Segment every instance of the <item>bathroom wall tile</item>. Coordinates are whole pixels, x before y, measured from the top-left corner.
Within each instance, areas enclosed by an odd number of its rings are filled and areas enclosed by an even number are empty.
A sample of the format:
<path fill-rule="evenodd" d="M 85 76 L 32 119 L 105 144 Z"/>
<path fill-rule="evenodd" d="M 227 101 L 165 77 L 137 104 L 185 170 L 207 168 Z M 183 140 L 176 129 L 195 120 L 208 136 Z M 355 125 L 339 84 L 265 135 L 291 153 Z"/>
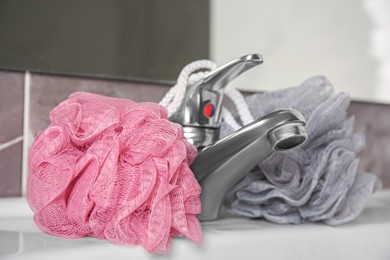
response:
<path fill-rule="evenodd" d="M 356 132 L 361 132 L 365 134 L 366 138 L 366 145 L 363 151 L 359 154 L 360 162 L 359 167 L 363 170 L 374 173 L 382 179 L 385 187 L 390 188 L 390 105 L 353 101 L 348 110 L 349 115 L 355 115 L 355 128 Z"/>
<path fill-rule="evenodd" d="M 72 93 L 76 91 L 84 91 L 91 92 L 108 96 L 125 98 L 140 102 L 147 101 L 159 102 L 164 95 L 169 90 L 169 86 L 121 81 L 96 79 L 89 78 L 75 77 L 59 76 L 40 74 L 32 74 L 31 79 L 30 114 L 30 130 L 33 137 L 40 131 L 49 125 L 50 121 L 48 116 L 51 109 L 67 98 Z"/>
<path fill-rule="evenodd" d="M 0 98 L 0 121 L 2 126 L 0 133 L 0 144 L 6 142 L 15 138 L 22 135 L 23 129 L 23 100 L 24 90 L 23 92 L 24 75 L 23 73 L 0 71 L 0 89 L 1 93 Z"/>
<path fill-rule="evenodd" d="M 0 120 L 1 124 L 0 133 L 0 197 L 21 196 L 22 165 L 22 149 L 23 143 L 22 139 L 23 131 L 23 116 L 24 84 L 24 73 L 4 71 L 0 71 L 0 90 L 2 94 L 0 96 Z"/>
<path fill-rule="evenodd" d="M 21 189 L 22 177 L 22 155 L 23 143 L 19 142 L 7 148 L 0 151 L 0 197 L 13 197 L 20 196 L 22 188 Z"/>
<path fill-rule="evenodd" d="M 137 101 L 149 101 L 158 102 L 168 90 L 170 86 L 120 81 L 75 77 L 59 76 L 40 74 L 33 74 L 31 78 L 30 119 L 30 126 L 31 136 L 35 136 L 38 132 L 46 127 L 50 123 L 48 115 L 50 111 L 70 94 L 75 91 L 87 91 L 104 95 L 131 99 Z M 390 172 L 386 171 L 390 168 L 390 128 L 390 120 L 386 120 L 386 115 L 390 115 L 390 105 L 385 105 L 353 101 L 348 111 L 350 115 L 356 115 L 355 130 L 366 134 L 366 147 L 360 154 L 360 169 L 371 172 L 377 175 L 383 180 L 386 187 L 390 187 Z"/>

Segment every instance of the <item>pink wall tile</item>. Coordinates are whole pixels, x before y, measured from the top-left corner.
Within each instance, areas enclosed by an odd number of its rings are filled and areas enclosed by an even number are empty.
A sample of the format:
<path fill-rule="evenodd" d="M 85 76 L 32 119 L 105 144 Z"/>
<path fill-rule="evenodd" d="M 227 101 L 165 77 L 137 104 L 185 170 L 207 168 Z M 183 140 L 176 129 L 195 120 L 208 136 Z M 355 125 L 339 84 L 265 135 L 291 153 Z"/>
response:
<path fill-rule="evenodd" d="M 30 118 L 29 130 L 35 135 L 49 124 L 49 111 L 75 91 L 86 91 L 111 96 L 131 99 L 137 101 L 147 101 L 158 102 L 169 89 L 169 86 L 158 85 L 119 81 L 74 77 L 59 76 L 39 74 L 33 74 L 31 77 Z M 350 115 L 356 115 L 355 129 L 366 134 L 366 147 L 360 155 L 361 160 L 360 168 L 378 175 L 383 180 L 386 187 L 390 187 L 390 172 L 388 172 L 390 165 L 390 105 L 384 105 L 361 102 L 353 102 L 348 110 Z M 0 88 L 2 95 L 0 95 L 0 119 L 2 123 L 0 130 L 0 144 L 6 143 L 15 139 L 23 134 L 23 117 L 24 73 L 19 73 L 4 71 L 0 71 Z M 0 151 L 0 197 L 19 196 L 21 192 L 22 160 L 22 140 Z"/>
<path fill-rule="evenodd" d="M 22 165 L 22 142 L 21 137 L 23 134 L 23 118 L 24 82 L 24 73 L 20 73 L 0 71 L 0 120 L 1 124 L 0 133 L 0 146 L 4 147 L 0 151 L 0 197 L 21 196 Z"/>
<path fill-rule="evenodd" d="M 22 135 L 23 131 L 23 111 L 24 79 L 24 74 L 22 73 L 6 72 L 0 71 L 0 115 L 1 128 L 0 135 L 0 143 L 3 143 Z"/>
<path fill-rule="evenodd" d="M 22 169 L 22 152 L 23 146 L 22 142 L 18 142 L 18 143 L 7 148 L 1 151 L 0 152 L 0 197 L 13 197 L 21 195 Z"/>
<path fill-rule="evenodd" d="M 361 102 L 352 102 L 352 103 L 348 110 L 349 115 L 355 115 L 355 131 L 364 133 L 366 137 L 366 145 L 363 151 L 359 154 L 360 162 L 359 167 L 363 170 L 371 172 L 379 176 L 384 183 L 384 187 L 390 187 L 390 105 Z"/>
<path fill-rule="evenodd" d="M 32 74 L 31 96 L 30 127 L 34 135 L 49 124 L 48 115 L 51 109 L 64 99 L 71 93 L 75 91 L 87 91 L 110 96 L 126 98 L 138 101 L 149 101 L 158 102 L 164 95 L 169 90 L 169 86 L 155 85 L 119 81 L 85 78 Z M 383 180 L 386 187 L 390 187 L 390 172 L 386 172 L 390 165 L 390 105 L 381 105 L 373 103 L 357 102 L 352 102 L 348 111 L 350 115 L 356 115 L 355 129 L 365 133 L 367 142 L 366 147 L 360 155 L 360 169 L 372 172 L 377 175 Z M 229 102 L 225 103 L 229 106 Z"/>
<path fill-rule="evenodd" d="M 46 127 L 50 123 L 48 117 L 50 110 L 68 97 L 72 93 L 76 91 L 85 91 L 109 96 L 125 98 L 137 101 L 148 101 L 159 102 L 164 95 L 169 90 L 169 86 L 130 82 L 98 79 L 75 77 L 55 76 L 51 75 L 33 74 L 31 78 L 30 119 L 30 129 L 34 135 Z"/>

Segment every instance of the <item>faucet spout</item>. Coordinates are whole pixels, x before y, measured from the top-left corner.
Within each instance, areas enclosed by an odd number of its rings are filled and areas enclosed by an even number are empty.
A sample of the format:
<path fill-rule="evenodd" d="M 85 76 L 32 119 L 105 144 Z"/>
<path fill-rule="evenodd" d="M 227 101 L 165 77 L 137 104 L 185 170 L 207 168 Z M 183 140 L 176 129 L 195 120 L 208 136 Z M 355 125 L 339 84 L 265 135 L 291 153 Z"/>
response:
<path fill-rule="evenodd" d="M 289 150 L 302 144 L 306 141 L 307 135 L 305 127 L 306 121 L 301 113 L 293 109 L 286 109 L 271 113 L 261 118 L 242 128 L 200 151 L 191 166 L 191 168 L 200 184 L 202 188 L 201 200 L 202 202 L 202 212 L 198 217 L 200 220 L 205 221 L 217 219 L 224 198 L 226 194 L 231 188 L 235 184 L 247 173 L 260 162 L 270 156 L 273 152 Z"/>

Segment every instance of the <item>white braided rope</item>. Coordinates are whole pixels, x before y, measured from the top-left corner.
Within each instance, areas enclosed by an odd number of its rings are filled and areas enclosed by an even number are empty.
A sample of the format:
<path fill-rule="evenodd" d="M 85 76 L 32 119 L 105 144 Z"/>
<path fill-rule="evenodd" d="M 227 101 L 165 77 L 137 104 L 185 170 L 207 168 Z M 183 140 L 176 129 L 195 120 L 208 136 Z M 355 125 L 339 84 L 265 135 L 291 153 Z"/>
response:
<path fill-rule="evenodd" d="M 241 125 L 237 122 L 229 110 L 225 107 L 223 107 L 222 114 L 223 119 L 225 123 L 229 125 L 232 129 L 237 130 L 242 127 L 240 126 Z"/>
<path fill-rule="evenodd" d="M 177 82 L 167 93 L 160 102 L 160 104 L 166 107 L 168 111 L 168 116 L 173 115 L 178 109 L 183 101 L 187 86 L 191 85 L 191 84 L 207 75 L 211 71 L 217 68 L 215 63 L 211 61 L 207 60 L 199 60 L 191 63 L 185 66 L 182 70 L 178 77 Z"/>
<path fill-rule="evenodd" d="M 243 125 L 246 125 L 254 121 L 254 119 L 251 113 L 242 93 L 235 88 L 231 87 L 228 87 L 225 91 L 225 93 L 234 103 L 238 112 L 241 122 L 242 120 Z"/>
<path fill-rule="evenodd" d="M 217 68 L 216 64 L 209 60 L 198 60 L 189 64 L 184 67 L 179 75 L 177 82 L 166 94 L 160 102 L 160 104 L 166 107 L 168 112 L 168 116 L 172 116 L 179 108 L 184 98 L 187 87 L 197 81 L 204 77 L 211 71 Z M 232 87 L 228 87 L 225 92 L 233 102 L 236 107 L 241 121 L 244 125 L 248 124 L 254 120 L 247 104 L 241 92 Z M 223 106 L 222 115 L 224 122 L 230 126 L 235 130 L 239 129 L 241 126 L 235 119 L 229 110 Z"/>

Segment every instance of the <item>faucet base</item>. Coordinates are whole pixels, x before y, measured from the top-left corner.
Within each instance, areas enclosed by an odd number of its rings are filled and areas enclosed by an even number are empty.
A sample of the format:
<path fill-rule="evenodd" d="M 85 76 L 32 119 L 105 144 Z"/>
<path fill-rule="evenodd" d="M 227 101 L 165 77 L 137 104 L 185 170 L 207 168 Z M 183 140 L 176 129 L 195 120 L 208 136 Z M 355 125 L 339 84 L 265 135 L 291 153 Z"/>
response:
<path fill-rule="evenodd" d="M 214 144 L 219 138 L 220 130 L 219 128 L 210 128 L 191 126 L 183 126 L 183 133 L 185 138 L 196 147 L 197 147 L 198 150 L 202 149 L 207 146 Z"/>

